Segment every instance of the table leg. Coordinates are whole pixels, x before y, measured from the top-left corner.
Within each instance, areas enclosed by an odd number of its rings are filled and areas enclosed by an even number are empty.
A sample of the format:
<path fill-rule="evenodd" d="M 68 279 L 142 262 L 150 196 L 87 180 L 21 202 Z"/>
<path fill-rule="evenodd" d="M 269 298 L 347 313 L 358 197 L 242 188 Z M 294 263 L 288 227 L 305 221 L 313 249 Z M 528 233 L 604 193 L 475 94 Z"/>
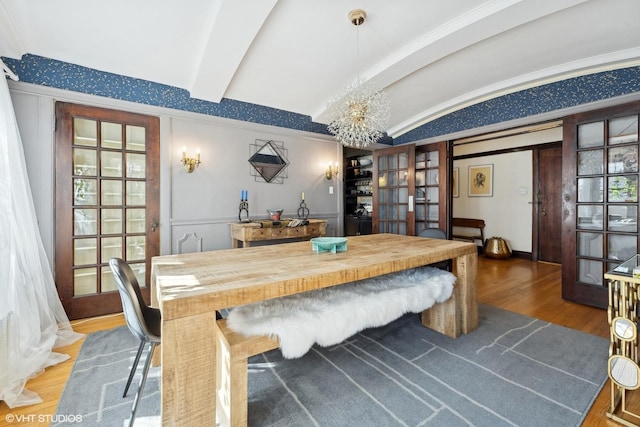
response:
<path fill-rule="evenodd" d="M 477 286 L 477 252 L 459 257 L 455 261 L 455 273 L 458 278 L 457 283 L 460 289 L 460 297 L 461 319 L 462 333 L 467 334 L 478 328 L 478 309 Z"/>
<path fill-rule="evenodd" d="M 163 426 L 216 426 L 216 420 L 216 336 L 216 320 L 215 311 L 162 321 L 162 356 L 161 414 Z"/>
<path fill-rule="evenodd" d="M 232 237 L 231 240 L 232 240 L 231 244 L 231 248 L 234 249 L 238 248 L 238 241 L 239 243 L 238 239 L 236 239 Z"/>
<path fill-rule="evenodd" d="M 462 333 L 466 334 L 477 328 L 478 324 L 477 279 L 477 253 L 457 257 L 453 262 L 454 272 L 458 279 L 455 284 L 452 296 L 446 302 L 436 304 L 422 313 L 421 317 L 423 325 L 453 338 L 458 338 Z"/>

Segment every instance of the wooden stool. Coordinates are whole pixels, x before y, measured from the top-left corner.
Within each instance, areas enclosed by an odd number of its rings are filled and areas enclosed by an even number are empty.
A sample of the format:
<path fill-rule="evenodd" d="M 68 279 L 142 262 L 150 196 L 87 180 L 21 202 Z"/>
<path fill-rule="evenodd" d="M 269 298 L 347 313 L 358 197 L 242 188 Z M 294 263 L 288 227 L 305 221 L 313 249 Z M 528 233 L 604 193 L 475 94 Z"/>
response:
<path fill-rule="evenodd" d="M 217 354 L 216 395 L 217 402 L 216 404 L 217 420 L 220 426 L 247 426 L 248 399 L 248 357 L 279 348 L 279 341 L 275 338 L 264 336 L 245 336 L 229 329 L 225 319 L 215 321 L 218 327 L 216 349 Z"/>

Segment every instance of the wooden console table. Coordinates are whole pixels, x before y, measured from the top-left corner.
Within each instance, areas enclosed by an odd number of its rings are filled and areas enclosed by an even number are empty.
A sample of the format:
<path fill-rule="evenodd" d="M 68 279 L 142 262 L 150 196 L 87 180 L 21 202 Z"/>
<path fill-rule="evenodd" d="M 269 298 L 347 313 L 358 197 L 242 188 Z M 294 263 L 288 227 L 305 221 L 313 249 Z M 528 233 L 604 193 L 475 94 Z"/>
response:
<path fill-rule="evenodd" d="M 251 247 L 251 242 L 260 241 L 301 238 L 308 239 L 315 237 L 324 236 L 326 232 L 326 220 L 310 219 L 308 225 L 295 227 L 262 227 L 260 223 L 255 222 L 249 223 L 230 223 L 230 231 L 232 243 L 232 248 L 245 247 Z"/>

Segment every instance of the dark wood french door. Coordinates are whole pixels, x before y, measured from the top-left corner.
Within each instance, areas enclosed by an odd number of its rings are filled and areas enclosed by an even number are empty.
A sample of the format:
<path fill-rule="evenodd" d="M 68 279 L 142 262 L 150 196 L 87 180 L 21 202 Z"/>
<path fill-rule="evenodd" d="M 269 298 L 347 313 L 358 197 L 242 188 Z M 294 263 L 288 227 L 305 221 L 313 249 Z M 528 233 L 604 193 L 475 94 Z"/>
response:
<path fill-rule="evenodd" d="M 391 233 L 405 235 L 418 235 L 427 228 L 439 228 L 447 231 L 449 201 L 451 196 L 449 182 L 448 145 L 444 142 L 416 146 L 411 144 L 373 151 L 373 233 Z"/>
<path fill-rule="evenodd" d="M 640 241 L 638 224 L 639 198 L 639 131 L 640 101 L 615 107 L 572 115 L 564 120 L 563 153 L 563 229 L 562 294 L 564 298 L 576 302 L 603 308 L 608 306 L 607 283 L 603 274 L 639 253 Z"/>
<path fill-rule="evenodd" d="M 64 103 L 56 103 L 56 186 L 55 277 L 59 295 L 70 319 L 83 318 L 121 311 L 121 304 L 115 281 L 108 264 L 112 257 L 122 258 L 133 268 L 147 300 L 149 296 L 150 262 L 152 257 L 159 254 L 159 118 L 100 108 Z"/>
<path fill-rule="evenodd" d="M 556 263 L 562 263 L 562 239 L 560 238 L 562 229 L 562 188 L 559 184 L 562 180 L 562 147 L 560 143 L 555 146 L 547 148 L 534 149 L 534 181 L 536 190 L 534 200 L 533 220 L 534 228 L 534 246 L 535 250 L 534 260 Z"/>

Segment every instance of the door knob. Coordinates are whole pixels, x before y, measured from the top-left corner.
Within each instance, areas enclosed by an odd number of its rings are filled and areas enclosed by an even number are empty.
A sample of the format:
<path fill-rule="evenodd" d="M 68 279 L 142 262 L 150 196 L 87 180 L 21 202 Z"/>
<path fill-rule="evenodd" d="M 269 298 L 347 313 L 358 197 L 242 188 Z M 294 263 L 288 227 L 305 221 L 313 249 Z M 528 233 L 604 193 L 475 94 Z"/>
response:
<path fill-rule="evenodd" d="M 157 220 L 153 220 L 151 224 L 150 223 L 151 229 L 152 230 L 150 231 L 155 232 L 158 226 L 158 224 Z"/>

